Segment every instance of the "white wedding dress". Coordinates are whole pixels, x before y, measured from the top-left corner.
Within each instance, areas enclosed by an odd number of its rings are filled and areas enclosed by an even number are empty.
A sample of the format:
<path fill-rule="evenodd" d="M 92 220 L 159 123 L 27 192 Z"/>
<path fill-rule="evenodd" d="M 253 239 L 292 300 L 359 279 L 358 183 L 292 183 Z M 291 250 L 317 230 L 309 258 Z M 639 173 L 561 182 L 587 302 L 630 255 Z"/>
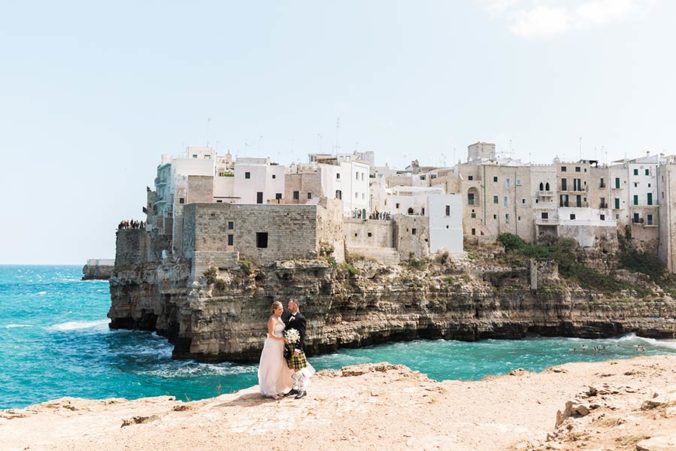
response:
<path fill-rule="evenodd" d="M 265 340 L 260 360 L 258 372 L 258 378 L 261 395 L 273 397 L 288 392 L 292 386 L 292 377 L 293 371 L 289 368 L 283 355 L 284 347 L 284 342 L 268 337 Z M 273 335 L 277 337 L 282 337 L 285 325 L 281 318 L 277 318 L 273 330 Z"/>

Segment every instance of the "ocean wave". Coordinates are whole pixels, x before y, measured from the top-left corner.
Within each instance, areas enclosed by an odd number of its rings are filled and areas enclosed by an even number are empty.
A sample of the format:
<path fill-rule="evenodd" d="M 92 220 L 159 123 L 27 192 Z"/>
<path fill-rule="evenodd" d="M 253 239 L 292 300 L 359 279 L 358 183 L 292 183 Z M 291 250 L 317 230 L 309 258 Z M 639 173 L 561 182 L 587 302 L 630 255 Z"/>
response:
<path fill-rule="evenodd" d="M 89 329 L 102 330 L 108 330 L 109 319 L 104 320 L 84 321 L 72 321 L 61 323 L 55 324 L 51 326 L 47 327 L 47 330 L 54 331 L 68 331 Z"/>
<path fill-rule="evenodd" d="M 31 327 L 31 325 L 25 324 L 17 324 L 9 323 L 11 324 L 4 325 L 1 327 L 7 329 L 20 328 L 24 328 Z"/>
<path fill-rule="evenodd" d="M 256 366 L 239 365 L 233 366 L 225 364 L 192 363 L 192 364 L 176 367 L 165 367 L 138 373 L 139 374 L 164 378 L 186 378 L 200 376 L 223 376 L 253 373 L 257 370 Z"/>
<path fill-rule="evenodd" d="M 618 342 L 634 341 L 643 343 L 648 344 L 654 347 L 660 347 L 667 348 L 672 350 L 676 350 L 676 340 L 661 339 L 657 339 L 644 337 L 639 336 L 634 333 L 630 333 L 617 339 Z"/>

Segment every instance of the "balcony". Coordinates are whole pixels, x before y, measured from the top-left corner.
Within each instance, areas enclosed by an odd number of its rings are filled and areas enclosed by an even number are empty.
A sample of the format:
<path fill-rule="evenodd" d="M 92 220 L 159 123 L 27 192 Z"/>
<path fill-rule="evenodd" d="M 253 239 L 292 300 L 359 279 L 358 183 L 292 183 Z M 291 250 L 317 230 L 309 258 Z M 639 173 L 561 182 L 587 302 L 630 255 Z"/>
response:
<path fill-rule="evenodd" d="M 537 192 L 537 196 L 540 197 L 551 197 L 554 195 L 553 191 L 547 191 L 541 190 Z"/>
<path fill-rule="evenodd" d="M 608 209 L 609 207 L 607 203 L 602 202 L 601 204 L 600 202 L 599 209 Z"/>

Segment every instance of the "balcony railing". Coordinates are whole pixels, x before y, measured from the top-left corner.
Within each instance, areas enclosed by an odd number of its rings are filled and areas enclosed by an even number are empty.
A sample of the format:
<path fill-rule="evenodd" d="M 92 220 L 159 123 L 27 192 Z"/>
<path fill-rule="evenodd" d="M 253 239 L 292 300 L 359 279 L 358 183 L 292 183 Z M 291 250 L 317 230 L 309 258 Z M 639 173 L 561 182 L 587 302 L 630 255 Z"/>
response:
<path fill-rule="evenodd" d="M 605 209 L 609 208 L 607 203 L 602 203 L 604 202 L 600 203 L 599 208 L 601 209 Z"/>

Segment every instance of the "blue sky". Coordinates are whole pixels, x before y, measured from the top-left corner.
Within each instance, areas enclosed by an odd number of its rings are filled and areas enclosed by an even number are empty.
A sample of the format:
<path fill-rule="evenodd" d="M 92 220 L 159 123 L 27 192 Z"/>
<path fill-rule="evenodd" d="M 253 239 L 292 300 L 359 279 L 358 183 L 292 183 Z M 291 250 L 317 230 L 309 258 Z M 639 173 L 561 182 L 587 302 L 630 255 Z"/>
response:
<path fill-rule="evenodd" d="M 141 209 L 161 153 L 181 154 L 185 146 L 209 144 L 241 156 L 269 156 L 283 163 L 305 160 L 307 152 L 358 149 L 376 151 L 377 162 L 401 166 L 414 157 L 427 164 L 450 163 L 464 157 L 467 145 L 478 140 L 497 142 L 499 152 L 542 164 L 556 157 L 577 159 L 582 136 L 583 156 L 609 160 L 651 152 L 676 152 L 674 117 L 676 68 L 672 42 L 676 42 L 676 2 L 661 0 L 557 0 L 345 1 L 159 2 L 0 2 L 0 146 L 4 171 L 0 184 L 5 199 L 0 229 L 0 263 L 82 263 L 89 257 L 114 257 L 114 229 L 121 218 L 142 218 Z"/>

